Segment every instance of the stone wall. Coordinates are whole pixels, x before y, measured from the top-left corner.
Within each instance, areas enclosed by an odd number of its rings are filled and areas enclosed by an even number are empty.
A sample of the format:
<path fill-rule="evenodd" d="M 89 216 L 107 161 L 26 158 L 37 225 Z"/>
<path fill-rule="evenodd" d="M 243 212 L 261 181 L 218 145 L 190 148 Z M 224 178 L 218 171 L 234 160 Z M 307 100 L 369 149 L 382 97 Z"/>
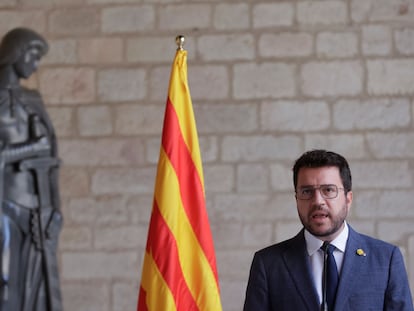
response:
<path fill-rule="evenodd" d="M 354 179 L 354 202 L 349 223 L 360 231 L 399 245 L 404 253 L 411 282 L 414 286 L 414 35 L 414 0 L 288 0 L 284 1 L 162 0 L 0 0 L 0 34 L 18 25 L 33 28 L 45 36 L 52 47 L 37 74 L 26 83 L 42 93 L 58 133 L 63 164 L 61 179 L 62 199 L 65 222 L 60 241 L 59 261 L 65 311 L 118 311 L 135 310 L 150 211 L 169 74 L 176 47 L 175 35 L 186 35 L 190 87 L 197 121 L 204 165 L 207 203 L 215 244 L 224 311 L 241 310 L 250 263 L 255 250 L 294 235 L 299 229 L 291 179 L 291 164 L 305 149 L 328 148 L 343 154 L 349 159 Z"/>

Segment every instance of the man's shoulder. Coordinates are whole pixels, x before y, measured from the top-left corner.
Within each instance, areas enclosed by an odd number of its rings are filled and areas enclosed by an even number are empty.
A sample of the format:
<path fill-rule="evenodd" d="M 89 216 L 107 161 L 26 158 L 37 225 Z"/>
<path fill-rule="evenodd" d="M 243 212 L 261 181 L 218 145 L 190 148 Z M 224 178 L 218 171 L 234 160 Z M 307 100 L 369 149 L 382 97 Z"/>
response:
<path fill-rule="evenodd" d="M 360 244 L 362 249 L 362 247 L 364 247 L 371 250 L 372 251 L 377 252 L 382 254 L 391 253 L 397 250 L 398 252 L 398 246 L 384 240 L 365 234 L 357 232 L 356 231 L 351 229 L 350 236 L 350 240 L 351 238 L 353 243 L 356 246 Z"/>
<path fill-rule="evenodd" d="M 293 247 L 297 247 L 304 246 L 305 241 L 304 238 L 303 234 L 303 230 L 302 230 L 295 236 L 289 239 L 284 240 L 268 246 L 261 249 L 256 252 L 257 255 L 262 256 L 266 256 L 272 254 L 282 253 L 292 248 Z"/>

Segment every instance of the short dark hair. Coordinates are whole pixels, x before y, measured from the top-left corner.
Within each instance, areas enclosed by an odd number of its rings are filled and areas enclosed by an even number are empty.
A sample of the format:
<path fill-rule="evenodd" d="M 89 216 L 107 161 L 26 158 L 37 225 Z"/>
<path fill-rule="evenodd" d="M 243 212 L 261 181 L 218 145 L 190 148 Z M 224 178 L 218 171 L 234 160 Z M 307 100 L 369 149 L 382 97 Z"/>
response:
<path fill-rule="evenodd" d="M 347 160 L 342 156 L 334 152 L 320 149 L 308 151 L 301 155 L 296 161 L 293 167 L 293 176 L 294 188 L 296 189 L 297 185 L 298 177 L 299 170 L 304 167 L 307 168 L 316 168 L 333 166 L 338 168 L 340 175 L 344 188 L 344 192 L 346 193 L 352 190 L 352 181 L 351 172 Z"/>

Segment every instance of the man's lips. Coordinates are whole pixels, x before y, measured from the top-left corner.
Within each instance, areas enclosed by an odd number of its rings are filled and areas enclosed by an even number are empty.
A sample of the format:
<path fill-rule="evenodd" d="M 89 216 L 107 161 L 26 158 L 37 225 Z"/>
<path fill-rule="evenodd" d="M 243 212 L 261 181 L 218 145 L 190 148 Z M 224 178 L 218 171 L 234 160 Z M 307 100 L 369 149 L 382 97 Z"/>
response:
<path fill-rule="evenodd" d="M 311 218 L 314 219 L 324 219 L 329 217 L 329 214 L 324 212 L 315 212 L 311 214 Z"/>

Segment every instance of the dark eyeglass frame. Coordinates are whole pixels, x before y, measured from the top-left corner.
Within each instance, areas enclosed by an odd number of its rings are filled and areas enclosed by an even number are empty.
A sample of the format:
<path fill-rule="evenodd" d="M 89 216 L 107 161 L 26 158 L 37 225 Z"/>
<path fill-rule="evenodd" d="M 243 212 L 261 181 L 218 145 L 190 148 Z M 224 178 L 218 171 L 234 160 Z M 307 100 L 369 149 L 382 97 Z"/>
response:
<path fill-rule="evenodd" d="M 315 186 L 306 186 L 299 188 L 301 189 L 296 189 L 295 194 L 296 192 L 296 198 L 300 200 L 308 200 L 312 199 L 315 195 L 316 190 L 319 190 L 320 193 L 323 198 L 328 199 L 334 199 L 338 196 L 339 192 L 339 190 L 344 190 L 344 188 L 341 188 L 333 184 L 321 184 L 323 185 Z"/>

